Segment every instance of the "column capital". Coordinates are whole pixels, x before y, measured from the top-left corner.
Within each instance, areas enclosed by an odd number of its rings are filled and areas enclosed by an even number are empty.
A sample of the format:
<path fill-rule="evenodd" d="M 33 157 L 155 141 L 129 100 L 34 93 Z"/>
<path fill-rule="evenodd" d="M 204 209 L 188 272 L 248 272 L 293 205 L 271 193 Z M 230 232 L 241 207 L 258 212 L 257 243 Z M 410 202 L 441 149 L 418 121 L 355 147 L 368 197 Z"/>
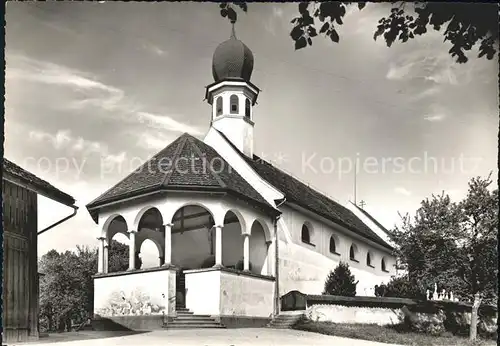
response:
<path fill-rule="evenodd" d="M 166 227 L 170 227 L 170 228 L 174 226 L 174 224 L 172 223 L 167 223 L 163 225 Z"/>
<path fill-rule="evenodd" d="M 242 233 L 242 236 L 244 237 L 248 237 L 251 235 L 248 233 Z"/>
<path fill-rule="evenodd" d="M 102 241 L 103 241 L 107 238 L 105 237 L 104 237 L 100 236 L 102 237 L 97 237 L 97 240 Z"/>
<path fill-rule="evenodd" d="M 217 228 L 221 228 L 221 229 L 225 226 L 221 225 L 214 225 L 213 227 Z"/>
<path fill-rule="evenodd" d="M 129 230 L 126 232 L 130 234 L 135 233 L 133 234 L 138 233 L 138 231 L 133 229 Z"/>
<path fill-rule="evenodd" d="M 272 244 L 272 240 L 269 240 L 265 242 L 267 244 L 265 245 L 269 245 L 268 246 Z"/>

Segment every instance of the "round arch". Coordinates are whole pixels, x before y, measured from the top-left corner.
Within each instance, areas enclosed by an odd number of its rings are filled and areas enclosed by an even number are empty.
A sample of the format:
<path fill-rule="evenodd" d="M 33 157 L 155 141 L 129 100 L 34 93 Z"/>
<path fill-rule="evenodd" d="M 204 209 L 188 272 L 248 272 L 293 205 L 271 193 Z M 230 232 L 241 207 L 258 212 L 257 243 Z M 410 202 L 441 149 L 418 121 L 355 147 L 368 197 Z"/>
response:
<path fill-rule="evenodd" d="M 381 263 L 380 261 L 381 266 L 381 270 L 384 272 L 388 272 L 387 267 L 387 260 L 386 256 L 383 256 L 381 259 Z"/>
<path fill-rule="evenodd" d="M 267 274 L 268 272 L 266 263 L 269 259 L 268 258 L 268 240 L 270 236 L 269 231 L 266 226 L 262 221 L 258 220 L 254 220 L 251 226 L 251 233 L 249 241 L 249 250 L 250 271 L 259 274 Z M 265 233 L 267 228 L 267 234 Z"/>
<path fill-rule="evenodd" d="M 272 241 L 272 236 L 271 231 L 268 224 L 263 220 L 259 219 L 255 219 L 252 224 L 252 227 L 250 227 L 250 233 L 252 229 L 254 224 L 257 223 L 261 226 L 264 233 L 265 238 L 266 242 Z"/>
<path fill-rule="evenodd" d="M 214 212 L 213 208 L 202 202 L 194 201 L 190 201 L 188 202 L 180 203 L 179 205 L 174 208 L 171 214 L 164 218 L 164 220 L 169 221 L 167 222 L 173 223 L 174 216 L 182 209 L 186 207 L 195 206 L 199 207 L 203 209 L 209 213 L 212 219 L 216 225 L 221 224 L 222 226 L 224 218 L 223 217 L 219 218 L 219 213 Z"/>
<path fill-rule="evenodd" d="M 164 255 L 164 250 L 162 245 L 157 239 L 151 238 L 143 238 L 137 245 L 137 249 L 140 253 L 141 249 L 141 248 L 144 242 L 148 240 L 155 244 L 156 248 L 157 246 L 158 254 L 161 257 L 165 256 Z"/>
<path fill-rule="evenodd" d="M 213 205 L 202 201 L 179 201 L 179 203 L 170 203 L 167 221 L 173 226 L 169 228 L 171 232 L 171 263 L 177 266 L 183 270 L 205 268 L 212 267 L 215 263 L 215 249 L 216 243 L 215 230 L 216 225 L 223 225 L 223 221 L 219 223 L 222 213 L 217 210 L 217 205 Z"/>
<path fill-rule="evenodd" d="M 134 220 L 133 226 L 133 230 L 138 231 L 139 231 L 139 224 L 144 215 L 151 210 L 156 210 L 160 218 L 161 225 L 163 225 L 163 216 L 161 212 L 156 206 L 152 205 L 147 205 L 139 210 Z"/>
<path fill-rule="evenodd" d="M 359 251 L 357 245 L 354 243 L 352 243 L 349 250 L 349 259 L 354 261 L 358 261 L 358 255 Z"/>
<path fill-rule="evenodd" d="M 140 255 L 141 261 L 141 268 L 145 269 L 148 268 L 152 268 L 157 267 L 163 264 L 160 258 L 164 257 L 162 245 L 154 238 L 145 238 L 138 244 L 137 248 Z M 149 250 L 153 250 L 152 247 L 157 251 L 147 251 Z"/>
<path fill-rule="evenodd" d="M 103 237 L 107 239 L 111 239 L 113 237 L 109 238 L 109 236 L 108 231 L 113 221 L 118 220 L 116 221 L 122 222 L 125 224 L 125 228 L 124 233 L 126 233 L 128 229 L 126 220 L 122 215 L 118 214 L 112 214 L 107 218 L 102 227 L 101 232 L 101 237 Z M 119 232 L 115 232 L 115 234 L 117 233 Z"/>
<path fill-rule="evenodd" d="M 301 238 L 302 242 L 309 244 L 314 244 L 314 234 L 315 234 L 313 226 L 309 221 L 305 221 L 302 225 L 301 232 Z"/>
<path fill-rule="evenodd" d="M 332 254 L 337 254 L 339 253 L 340 245 L 340 240 L 338 236 L 334 234 L 331 234 L 329 240 L 329 252 Z"/>
<path fill-rule="evenodd" d="M 374 267 L 374 255 L 372 251 L 368 250 L 366 254 L 366 265 L 370 267 Z"/>
<path fill-rule="evenodd" d="M 226 222 L 227 215 L 231 213 L 235 215 L 238 220 L 239 223 L 241 228 L 241 235 L 252 232 L 247 228 L 247 223 L 243 215 L 239 210 L 235 209 L 228 209 L 224 214 L 224 222 Z"/>

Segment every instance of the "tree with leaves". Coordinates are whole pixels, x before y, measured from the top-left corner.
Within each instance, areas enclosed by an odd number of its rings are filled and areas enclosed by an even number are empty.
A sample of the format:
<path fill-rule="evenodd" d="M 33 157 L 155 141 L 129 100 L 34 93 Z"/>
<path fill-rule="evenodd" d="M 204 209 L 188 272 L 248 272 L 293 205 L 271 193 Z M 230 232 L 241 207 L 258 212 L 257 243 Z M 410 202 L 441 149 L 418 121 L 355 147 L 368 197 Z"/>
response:
<path fill-rule="evenodd" d="M 129 246 L 114 240 L 111 240 L 108 251 L 108 272 L 112 273 L 113 272 L 118 272 L 127 270 L 129 267 Z"/>
<path fill-rule="evenodd" d="M 352 275 L 350 270 L 348 264 L 344 262 L 340 262 L 338 266 L 334 270 L 329 273 L 325 282 L 323 295 L 334 295 L 339 296 L 354 297 L 356 294 L 356 287 L 358 283 L 355 279 L 354 275 Z"/>
<path fill-rule="evenodd" d="M 408 298 L 413 299 L 426 300 L 426 290 L 424 286 L 419 282 L 415 280 L 410 280 L 407 274 L 399 277 L 392 277 L 390 281 L 387 284 L 375 285 L 375 295 L 378 297 L 387 297 Z"/>
<path fill-rule="evenodd" d="M 444 28 L 443 34 L 444 40 L 451 43 L 450 54 L 459 64 L 469 61 L 466 52 L 479 42 L 479 57 L 485 57 L 490 60 L 494 57 L 498 49 L 499 30 L 498 11 L 498 4 L 492 3 L 429 2 L 414 2 L 392 1 L 388 16 L 382 18 L 378 21 L 378 25 L 374 23 L 374 40 L 382 35 L 389 48 L 395 41 L 405 42 L 427 33 L 429 26 L 438 31 Z M 365 9 L 366 2 L 351 2 L 328 1 L 324 2 L 302 2 L 298 4 L 298 16 L 291 21 L 292 27 L 290 35 L 295 44 L 295 49 L 301 49 L 313 44 L 313 39 L 321 35 L 325 36 L 333 42 L 337 43 L 341 40 L 337 30 L 342 23 L 347 11 L 347 7 L 356 5 L 361 10 Z M 220 14 L 234 23 L 237 19 L 237 8 L 247 13 L 247 4 L 243 2 L 220 3 Z"/>
<path fill-rule="evenodd" d="M 392 231 L 398 257 L 407 265 L 409 278 L 420 282 L 430 288 L 436 283 L 439 290 L 451 291 L 461 300 L 473 301 L 472 321 L 470 330 L 471 340 L 476 338 L 477 310 L 481 302 L 491 303 L 496 301 L 498 294 L 498 283 L 497 279 L 498 269 L 497 236 L 498 232 L 498 188 L 491 191 L 492 179 L 477 177 L 470 180 L 467 196 L 460 203 L 453 203 L 448 195 L 433 196 L 423 201 L 412 222 L 407 214 L 403 219 L 402 226 Z"/>
<path fill-rule="evenodd" d="M 68 251 L 59 254 L 56 250 L 51 250 L 40 259 L 39 264 L 40 271 L 44 274 L 40 281 L 40 311 L 41 325 L 46 327 L 50 331 L 57 330 L 61 331 L 70 330 L 73 321 L 77 323 L 85 322 L 92 315 L 94 294 L 93 287 L 93 277 L 97 272 L 97 265 L 98 257 L 97 250 L 93 248 L 77 246 L 76 252 Z M 113 272 L 128 270 L 128 246 L 112 240 L 109 251 L 109 271 Z"/>

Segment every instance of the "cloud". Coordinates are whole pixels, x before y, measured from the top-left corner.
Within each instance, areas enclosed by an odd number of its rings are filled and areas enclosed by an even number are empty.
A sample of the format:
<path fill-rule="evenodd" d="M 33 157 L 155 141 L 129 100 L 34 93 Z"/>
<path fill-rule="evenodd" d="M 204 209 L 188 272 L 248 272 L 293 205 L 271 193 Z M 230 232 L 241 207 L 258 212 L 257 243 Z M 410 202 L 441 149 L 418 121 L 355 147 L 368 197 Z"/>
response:
<path fill-rule="evenodd" d="M 273 10 L 273 16 L 278 18 L 282 18 L 283 17 L 283 13 L 284 13 L 282 9 L 278 7 L 275 7 L 274 5 Z"/>
<path fill-rule="evenodd" d="M 148 132 L 139 134 L 135 133 L 138 137 L 136 144 L 141 147 L 148 150 L 155 150 L 157 151 L 163 149 L 175 139 L 171 136 L 165 135 L 162 131 L 158 131 L 154 132 L 150 131 Z"/>
<path fill-rule="evenodd" d="M 438 94 L 441 93 L 442 89 L 441 86 L 435 85 L 432 86 L 427 88 L 426 88 L 422 91 L 418 93 L 415 94 L 411 97 L 412 101 L 419 101 L 426 98 L 429 98 Z"/>
<path fill-rule="evenodd" d="M 43 154 L 31 156 L 27 155 L 24 157 L 21 166 L 29 166 L 28 169 L 49 172 L 56 175 L 56 178 L 68 179 L 74 181 L 80 181 L 86 173 L 98 174 L 99 178 L 103 178 L 103 174 L 107 173 L 108 176 L 117 171 L 121 174 L 124 169 L 128 169 L 127 162 L 128 157 L 125 151 L 114 153 L 110 151 L 107 144 L 101 142 L 91 141 L 85 139 L 81 137 L 74 137 L 70 130 L 60 130 L 53 134 L 37 130 L 29 131 L 28 139 L 33 142 L 35 146 L 42 146 L 43 142 L 49 143 L 60 153 L 50 153 L 50 157 Z"/>
<path fill-rule="evenodd" d="M 446 117 L 446 115 L 442 113 L 438 114 L 428 114 L 424 115 L 424 119 L 431 122 L 436 122 L 444 120 Z"/>
<path fill-rule="evenodd" d="M 433 32 L 428 32 L 429 37 L 425 37 L 426 44 L 418 46 L 407 54 L 395 55 L 387 73 L 386 78 L 390 80 L 404 80 L 411 81 L 416 80 L 429 81 L 439 85 L 461 85 L 469 83 L 471 79 L 470 71 L 474 66 L 457 66 L 453 59 L 446 50 L 442 46 L 442 42 L 437 40 L 437 34 Z M 418 42 L 411 42 L 413 46 Z M 437 44 L 441 45 L 438 48 Z"/>
<path fill-rule="evenodd" d="M 436 122 L 444 120 L 447 116 L 447 109 L 442 106 L 441 105 L 436 103 L 433 103 L 428 106 L 429 110 L 427 114 L 424 115 L 424 119 L 431 122 Z"/>
<path fill-rule="evenodd" d="M 9 54 L 7 59 L 6 80 L 18 80 L 44 84 L 58 87 L 69 88 L 77 94 L 72 97 L 58 100 L 57 107 L 74 111 L 88 109 L 99 109 L 107 111 L 101 114 L 112 119 L 135 124 L 146 124 L 150 127 L 175 132 L 189 132 L 195 135 L 202 134 L 199 129 L 184 123 L 167 114 L 156 114 L 143 105 L 132 97 L 128 97 L 123 89 L 106 84 L 98 80 L 96 76 L 53 63 L 35 60 L 19 54 Z"/>
<path fill-rule="evenodd" d="M 398 66 L 393 64 L 392 63 L 386 75 L 386 78 L 390 80 L 402 80 L 408 77 L 412 71 L 412 69 L 415 64 L 416 63 L 410 63 L 402 65 Z"/>
<path fill-rule="evenodd" d="M 107 151 L 107 147 L 100 142 L 90 141 L 86 140 L 81 137 L 73 137 L 69 128 L 64 130 L 59 130 L 56 134 L 52 134 L 38 130 L 33 130 L 29 132 L 28 136 L 30 140 L 37 141 L 46 141 L 52 144 L 54 148 L 59 150 L 63 149 L 67 149 L 70 151 L 82 152 L 86 153 L 93 152 L 100 152 Z"/>
<path fill-rule="evenodd" d="M 173 132 L 188 132 L 194 135 L 202 134 L 200 130 L 187 124 L 178 121 L 169 116 L 144 112 L 138 112 L 137 114 L 139 122 L 142 124 L 147 124 L 149 127 L 159 129 L 165 129 L 169 130 Z"/>
<path fill-rule="evenodd" d="M 284 5 L 277 6 L 273 5 L 269 16 L 267 11 L 266 16 L 263 16 L 261 20 L 264 28 L 267 32 L 273 36 L 276 36 L 277 33 L 282 30 L 288 21 L 285 17 L 289 16 L 284 12 L 289 8 Z M 295 17 L 295 12 L 294 15 Z"/>
<path fill-rule="evenodd" d="M 410 196 L 412 194 L 411 191 L 410 191 L 403 187 L 396 187 L 394 190 L 396 193 L 401 194 L 405 196 Z"/>
<path fill-rule="evenodd" d="M 148 43 L 144 43 L 143 45 L 144 49 L 154 54 L 155 55 L 162 57 L 168 55 L 168 52 L 164 50 L 158 46 L 154 44 Z"/>

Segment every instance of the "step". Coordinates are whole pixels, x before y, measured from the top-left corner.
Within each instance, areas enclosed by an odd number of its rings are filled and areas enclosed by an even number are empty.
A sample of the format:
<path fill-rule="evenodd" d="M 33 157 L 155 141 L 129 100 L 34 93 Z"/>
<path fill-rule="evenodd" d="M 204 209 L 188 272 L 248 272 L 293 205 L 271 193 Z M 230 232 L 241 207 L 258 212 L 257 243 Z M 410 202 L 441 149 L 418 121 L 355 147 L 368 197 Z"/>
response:
<path fill-rule="evenodd" d="M 211 319 L 213 320 L 174 320 L 173 322 L 169 322 L 168 325 L 184 324 L 189 325 L 197 325 L 197 324 L 201 325 L 218 324 L 215 320 Z"/>
<path fill-rule="evenodd" d="M 186 316 L 190 316 L 194 314 L 193 312 L 189 311 L 181 311 L 177 310 L 176 312 L 177 316 L 183 315 Z"/>
<path fill-rule="evenodd" d="M 212 316 L 208 315 L 194 315 L 191 313 L 190 315 L 186 314 L 177 314 L 177 315 L 176 319 L 180 320 L 193 319 L 208 319 L 206 318 L 213 320 Z"/>
<path fill-rule="evenodd" d="M 163 328 L 170 329 L 207 329 L 205 328 L 216 329 L 225 328 L 225 327 L 219 324 L 209 324 L 203 325 L 197 324 L 199 325 L 193 324 L 190 325 L 186 324 L 169 324 L 163 327 Z"/>

